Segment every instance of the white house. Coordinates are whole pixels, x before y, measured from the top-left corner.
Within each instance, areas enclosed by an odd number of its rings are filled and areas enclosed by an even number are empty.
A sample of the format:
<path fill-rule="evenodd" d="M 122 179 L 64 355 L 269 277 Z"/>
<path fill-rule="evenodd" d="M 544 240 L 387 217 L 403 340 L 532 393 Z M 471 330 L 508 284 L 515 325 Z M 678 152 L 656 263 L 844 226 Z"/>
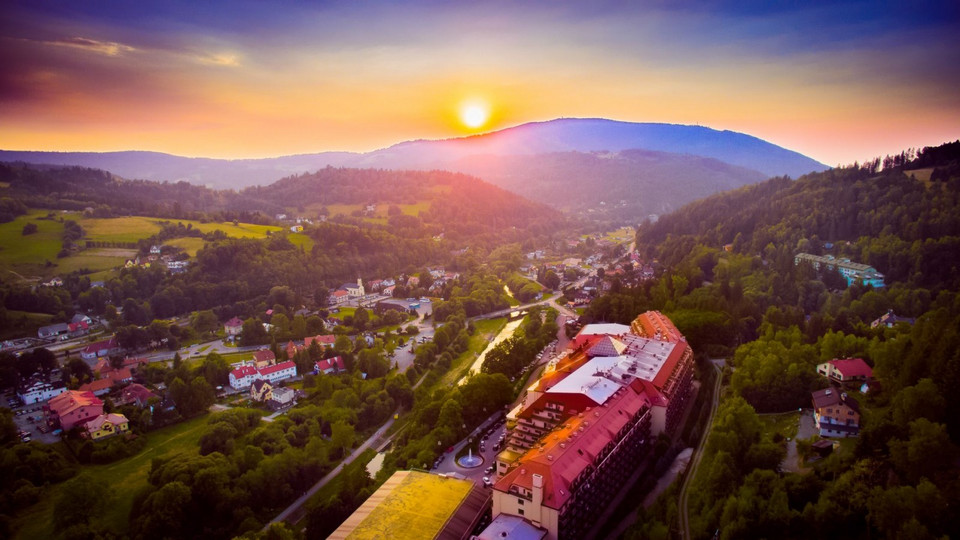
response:
<path fill-rule="evenodd" d="M 284 387 L 278 387 L 273 389 L 271 397 L 271 400 L 276 407 L 283 407 L 292 403 L 295 397 L 295 392 L 293 389 Z"/>
<path fill-rule="evenodd" d="M 272 365 L 259 369 L 252 365 L 244 365 L 237 368 L 230 372 L 229 377 L 229 385 L 236 390 L 241 390 L 248 387 L 256 380 L 266 380 L 272 384 L 277 382 L 297 375 L 296 364 L 292 361 L 287 361 L 274 365 Z"/>
<path fill-rule="evenodd" d="M 25 405 L 33 404 L 38 402 L 47 400 L 65 392 L 67 388 L 61 383 L 53 384 L 41 381 L 36 381 L 18 391 L 18 395 Z"/>

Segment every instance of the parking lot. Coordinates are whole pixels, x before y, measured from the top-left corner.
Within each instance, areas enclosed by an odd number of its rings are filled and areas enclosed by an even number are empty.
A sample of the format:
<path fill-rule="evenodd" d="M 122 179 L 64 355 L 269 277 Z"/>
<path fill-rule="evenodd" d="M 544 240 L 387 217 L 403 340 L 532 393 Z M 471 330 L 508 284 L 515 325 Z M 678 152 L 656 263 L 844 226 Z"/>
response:
<path fill-rule="evenodd" d="M 45 426 L 42 409 L 46 402 L 41 402 L 24 406 L 20 406 L 19 400 L 14 395 L 6 394 L 3 397 L 3 405 L 13 410 L 14 414 L 13 418 L 17 426 L 22 441 L 36 441 L 48 444 L 54 443 L 60 440 L 59 434 L 54 434 L 49 430 Z M 41 427 L 48 432 L 41 431 Z"/>

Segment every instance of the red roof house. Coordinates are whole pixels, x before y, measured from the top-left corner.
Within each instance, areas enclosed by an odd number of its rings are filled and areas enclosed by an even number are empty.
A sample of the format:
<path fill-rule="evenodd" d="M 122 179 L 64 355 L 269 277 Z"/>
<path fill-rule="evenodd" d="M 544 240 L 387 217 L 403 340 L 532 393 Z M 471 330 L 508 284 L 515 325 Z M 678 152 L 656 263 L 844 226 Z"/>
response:
<path fill-rule="evenodd" d="M 841 383 L 856 381 L 864 381 L 872 378 L 872 368 L 861 358 L 850 358 L 846 359 L 835 359 L 817 366 L 818 373 L 831 380 Z"/>

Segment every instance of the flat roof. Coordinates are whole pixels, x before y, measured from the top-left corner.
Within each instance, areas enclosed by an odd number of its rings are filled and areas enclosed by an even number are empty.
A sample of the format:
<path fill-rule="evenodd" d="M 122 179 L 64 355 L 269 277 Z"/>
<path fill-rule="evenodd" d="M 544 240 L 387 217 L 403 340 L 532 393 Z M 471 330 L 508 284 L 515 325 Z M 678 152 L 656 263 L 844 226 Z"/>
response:
<path fill-rule="evenodd" d="M 542 540 L 546 535 L 548 531 L 536 527 L 521 517 L 508 514 L 499 514 L 477 537 L 478 540 Z"/>
<path fill-rule="evenodd" d="M 473 482 L 417 471 L 398 471 L 392 476 L 327 538 L 334 539 L 417 539 L 442 537 L 451 538 L 451 533 L 445 531 L 448 525 L 472 523 L 483 509 L 483 504 L 490 499 L 489 490 L 478 489 Z M 485 502 L 472 494 L 474 488 L 487 495 Z"/>

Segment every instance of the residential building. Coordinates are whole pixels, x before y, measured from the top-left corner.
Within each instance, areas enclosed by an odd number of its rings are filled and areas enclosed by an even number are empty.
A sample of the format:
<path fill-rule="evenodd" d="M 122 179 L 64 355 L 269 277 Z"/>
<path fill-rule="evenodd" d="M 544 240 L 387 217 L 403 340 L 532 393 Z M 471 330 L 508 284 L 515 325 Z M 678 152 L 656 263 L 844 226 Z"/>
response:
<path fill-rule="evenodd" d="M 65 386 L 61 381 L 51 382 L 40 380 L 34 380 L 27 383 L 19 389 L 17 393 L 21 401 L 26 405 L 34 404 L 41 401 L 44 401 L 59 395 L 67 391 Z"/>
<path fill-rule="evenodd" d="M 272 383 L 292 377 L 297 376 L 296 365 L 293 361 L 286 361 L 281 363 L 257 369 L 254 365 L 243 365 L 230 372 L 229 377 L 229 385 L 236 390 L 240 390 L 248 387 L 256 380 L 265 380 Z"/>
<path fill-rule="evenodd" d="M 643 467 L 654 438 L 662 432 L 671 433 L 677 428 L 691 387 L 693 371 L 693 352 L 673 323 L 659 312 L 642 313 L 630 326 L 615 324 L 586 325 L 562 355 L 548 365 L 542 377 L 527 389 L 525 400 L 507 416 L 509 431 L 504 450 L 497 456 L 497 476 L 493 497 L 493 517 L 505 514 L 521 517 L 531 522 L 535 528 L 546 530 L 545 539 L 581 538 L 588 532 L 600 510 L 613 499 L 624 481 L 639 467 Z"/>
<path fill-rule="evenodd" d="M 67 391 L 50 400 L 44 408 L 44 414 L 50 427 L 59 425 L 66 432 L 75 426 L 81 425 L 103 414 L 103 402 L 91 392 Z"/>
<path fill-rule="evenodd" d="M 228 336 L 236 336 L 242 334 L 243 321 L 237 317 L 233 317 L 228 321 L 224 324 L 225 332 Z"/>
<path fill-rule="evenodd" d="M 490 506 L 490 490 L 479 486 L 471 481 L 444 475 L 438 475 L 416 471 L 397 471 L 385 482 L 327 538 L 331 540 L 344 540 L 348 538 L 383 538 L 393 540 L 424 540 L 428 539 L 467 540 Z"/>
<path fill-rule="evenodd" d="M 308 348 L 315 342 L 321 347 L 333 347 L 336 340 L 336 336 L 332 334 L 324 335 L 310 336 L 306 337 L 304 341 L 304 347 Z"/>
<path fill-rule="evenodd" d="M 47 339 L 56 337 L 62 335 L 68 334 L 69 330 L 69 326 L 68 323 L 58 323 L 56 324 L 40 327 L 37 334 L 40 339 Z"/>
<path fill-rule="evenodd" d="M 93 343 L 84 348 L 81 352 L 81 358 L 86 361 L 92 361 L 101 358 L 121 353 L 122 349 L 119 345 L 115 336 L 111 338 Z"/>
<path fill-rule="evenodd" d="M 332 292 L 329 298 L 329 305 L 339 305 L 347 302 L 350 298 L 348 291 L 339 289 Z"/>
<path fill-rule="evenodd" d="M 263 349 L 254 352 L 253 356 L 255 365 L 258 368 L 262 368 L 276 363 L 276 356 L 270 349 Z"/>
<path fill-rule="evenodd" d="M 278 387 L 273 389 L 270 398 L 271 406 L 277 408 L 282 408 L 291 405 L 294 401 L 296 393 L 293 389 L 285 387 Z"/>
<path fill-rule="evenodd" d="M 854 437 L 858 435 L 860 418 L 859 405 L 852 397 L 836 388 L 826 388 L 812 393 L 814 412 L 815 425 L 821 437 Z"/>
<path fill-rule="evenodd" d="M 829 270 L 837 269 L 846 280 L 849 286 L 857 282 L 877 288 L 885 287 L 884 276 L 874 268 L 868 265 L 854 262 L 844 258 L 839 259 L 831 255 L 821 256 L 804 253 L 800 253 L 795 256 L 795 265 L 805 262 L 812 265 L 815 269 L 819 270 L 823 267 Z"/>
<path fill-rule="evenodd" d="M 257 402 L 265 402 L 271 398 L 273 389 L 271 384 L 267 381 L 262 379 L 254 380 L 250 387 L 250 398 Z"/>
<path fill-rule="evenodd" d="M 103 378 L 82 385 L 78 387 L 78 391 L 85 392 L 90 392 L 97 396 L 101 396 L 110 392 L 114 384 L 113 380 L 109 378 Z"/>
<path fill-rule="evenodd" d="M 121 393 L 121 398 L 117 404 L 133 404 L 141 408 L 146 407 L 151 398 L 159 398 L 160 396 L 143 386 L 137 383 L 133 383 L 124 388 Z"/>
<path fill-rule="evenodd" d="M 93 440 L 98 440 L 123 433 L 129 431 L 129 424 L 128 420 L 124 415 L 116 413 L 111 413 L 107 414 L 103 414 L 87 422 L 84 426 L 85 432 L 85 436 Z"/>
<path fill-rule="evenodd" d="M 315 362 L 314 367 L 314 373 L 319 374 L 336 374 L 345 371 L 345 365 L 343 359 L 339 356 L 325 359 Z"/>
<path fill-rule="evenodd" d="M 911 325 L 915 324 L 916 318 L 903 317 L 897 316 L 891 308 L 886 313 L 877 319 L 871 322 L 871 328 L 875 328 L 883 326 L 889 328 L 895 327 L 897 323 L 905 323 Z"/>
<path fill-rule="evenodd" d="M 828 362 L 817 365 L 817 373 L 837 383 L 845 383 L 857 381 L 865 381 L 872 378 L 872 369 L 862 358 L 850 358 L 846 359 L 834 359 Z"/>

